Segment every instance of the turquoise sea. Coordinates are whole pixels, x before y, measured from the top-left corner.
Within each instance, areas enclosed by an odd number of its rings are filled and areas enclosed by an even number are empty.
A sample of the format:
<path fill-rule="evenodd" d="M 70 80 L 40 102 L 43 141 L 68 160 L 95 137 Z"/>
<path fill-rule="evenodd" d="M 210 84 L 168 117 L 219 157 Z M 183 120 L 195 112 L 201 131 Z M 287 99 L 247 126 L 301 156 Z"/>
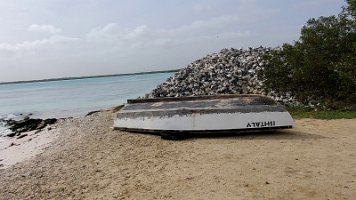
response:
<path fill-rule="evenodd" d="M 62 80 L 58 81 L 36 82 L 5 84 L 0 84 L 0 119 L 10 117 L 17 116 L 21 114 L 26 115 L 31 113 L 33 118 L 68 117 L 75 117 L 82 116 L 90 111 L 108 108 L 125 103 L 128 98 L 136 98 L 149 92 L 173 74 L 172 72 L 161 73 L 128 75 L 124 75 L 105 77 L 96 77 L 81 79 Z"/>

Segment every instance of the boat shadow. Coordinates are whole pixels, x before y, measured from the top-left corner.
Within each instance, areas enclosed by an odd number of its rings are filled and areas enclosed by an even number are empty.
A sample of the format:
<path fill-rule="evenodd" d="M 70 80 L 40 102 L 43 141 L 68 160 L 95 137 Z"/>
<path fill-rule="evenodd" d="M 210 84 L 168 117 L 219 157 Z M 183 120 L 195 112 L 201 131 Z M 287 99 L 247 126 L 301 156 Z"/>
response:
<path fill-rule="evenodd" d="M 280 129 L 276 130 L 269 130 L 243 131 L 235 130 L 229 131 L 207 132 L 202 131 L 196 132 L 151 132 L 133 131 L 129 131 L 137 134 L 147 134 L 159 136 L 163 139 L 168 140 L 180 140 L 203 139 L 223 139 L 230 138 L 228 139 L 247 140 L 310 140 L 323 139 L 327 138 L 327 137 L 313 133 L 302 132 L 297 130 L 285 129 Z"/>
<path fill-rule="evenodd" d="M 304 132 L 294 129 L 272 129 L 270 130 L 252 130 L 254 131 L 246 130 L 236 130 L 214 131 L 197 131 L 193 132 L 185 131 L 181 132 L 173 131 L 153 131 L 131 130 L 121 130 L 124 131 L 139 134 L 146 134 L 159 136 L 163 139 L 168 140 L 179 140 L 202 139 L 222 139 L 227 138 L 231 139 L 248 140 L 311 140 L 322 139 L 329 138 L 315 133 Z"/>
<path fill-rule="evenodd" d="M 318 134 L 310 133 L 303 132 L 295 130 L 269 130 L 267 131 L 252 131 L 254 132 L 248 131 L 249 132 L 243 131 L 236 131 L 217 133 L 212 132 L 208 133 L 188 133 L 185 139 L 198 139 L 202 138 L 207 139 L 224 139 L 228 138 L 232 139 L 255 140 L 300 140 L 319 139 L 323 139 L 327 137 L 319 135 Z"/>

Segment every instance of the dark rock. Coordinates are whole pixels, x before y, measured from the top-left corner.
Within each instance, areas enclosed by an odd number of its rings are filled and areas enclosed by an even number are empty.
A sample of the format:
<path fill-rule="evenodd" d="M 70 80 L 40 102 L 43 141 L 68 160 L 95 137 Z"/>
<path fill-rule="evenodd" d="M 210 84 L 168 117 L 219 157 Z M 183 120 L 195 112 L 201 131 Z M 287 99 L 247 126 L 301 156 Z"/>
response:
<path fill-rule="evenodd" d="M 12 142 L 9 146 L 10 147 L 14 146 L 18 146 L 20 144 L 16 144 Z"/>
<path fill-rule="evenodd" d="M 48 118 L 50 119 L 45 119 L 44 122 L 48 125 L 50 125 L 55 123 L 59 120 L 55 118 Z"/>
<path fill-rule="evenodd" d="M 8 125 L 6 126 L 11 126 L 15 124 L 17 122 L 15 120 L 11 119 L 7 120 L 4 120 L 4 122 Z"/>
<path fill-rule="evenodd" d="M 37 126 L 37 129 L 41 129 L 40 130 L 46 127 L 47 123 L 46 125 L 45 121 L 41 121 Z"/>
<path fill-rule="evenodd" d="M 57 120 L 56 118 L 44 119 L 46 120 L 40 119 L 32 119 L 28 117 L 26 117 L 22 120 L 18 121 L 12 120 L 8 120 L 6 125 L 13 133 L 6 135 L 9 137 L 20 136 L 21 138 L 21 133 L 35 130 L 40 130 L 44 128 L 48 125 L 49 125 L 53 124 L 57 122 Z"/>
<path fill-rule="evenodd" d="M 38 126 L 43 120 L 41 119 L 35 119 L 25 118 L 25 119 L 18 121 L 13 124 L 9 127 L 9 129 L 15 132 L 20 132 L 18 133 L 29 131 L 35 130 Z"/>
<path fill-rule="evenodd" d="M 36 128 L 38 129 L 42 129 L 46 127 L 47 125 L 51 125 L 57 122 L 59 120 L 55 118 L 49 118 L 51 119 L 46 119 L 42 121 L 42 123 Z"/>
<path fill-rule="evenodd" d="M 89 116 L 95 113 L 97 113 L 101 111 L 99 110 L 95 111 L 92 111 L 86 114 L 86 116 Z"/>
<path fill-rule="evenodd" d="M 9 137 L 13 137 L 16 136 L 16 133 L 12 132 L 14 133 L 11 133 L 5 136 Z"/>
<path fill-rule="evenodd" d="M 29 135 L 27 134 L 23 134 L 18 137 L 16 138 L 19 139 L 23 138 Z"/>

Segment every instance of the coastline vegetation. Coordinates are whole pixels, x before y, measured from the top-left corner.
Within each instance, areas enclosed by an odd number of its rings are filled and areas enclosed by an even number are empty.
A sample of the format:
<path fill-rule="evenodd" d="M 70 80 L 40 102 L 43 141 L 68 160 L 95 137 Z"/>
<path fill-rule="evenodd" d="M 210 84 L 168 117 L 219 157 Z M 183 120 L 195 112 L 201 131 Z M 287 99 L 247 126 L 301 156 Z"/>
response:
<path fill-rule="evenodd" d="M 356 118 L 356 111 L 351 110 L 347 109 L 329 110 L 321 110 L 316 108 L 306 107 L 288 107 L 287 109 L 294 119 L 301 119 L 305 118 L 322 119 L 326 120 L 339 119 L 352 119 Z"/>

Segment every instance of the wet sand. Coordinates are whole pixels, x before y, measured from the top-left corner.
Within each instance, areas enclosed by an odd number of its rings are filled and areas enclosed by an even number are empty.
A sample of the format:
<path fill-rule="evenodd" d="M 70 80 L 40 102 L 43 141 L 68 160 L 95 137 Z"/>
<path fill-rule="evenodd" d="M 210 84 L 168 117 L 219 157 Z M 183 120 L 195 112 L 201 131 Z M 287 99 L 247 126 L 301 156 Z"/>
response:
<path fill-rule="evenodd" d="M 344 120 L 325 120 L 305 119 L 296 121 L 297 128 L 293 130 L 227 135 L 221 138 L 215 135 L 193 138 L 181 141 L 167 141 L 153 135 L 127 133 L 109 129 L 113 124 L 113 112 L 102 112 L 77 119 L 69 119 L 56 125 L 58 136 L 38 154 L 24 161 L 0 170 L 0 199 L 354 199 L 356 192 L 356 119 Z"/>

